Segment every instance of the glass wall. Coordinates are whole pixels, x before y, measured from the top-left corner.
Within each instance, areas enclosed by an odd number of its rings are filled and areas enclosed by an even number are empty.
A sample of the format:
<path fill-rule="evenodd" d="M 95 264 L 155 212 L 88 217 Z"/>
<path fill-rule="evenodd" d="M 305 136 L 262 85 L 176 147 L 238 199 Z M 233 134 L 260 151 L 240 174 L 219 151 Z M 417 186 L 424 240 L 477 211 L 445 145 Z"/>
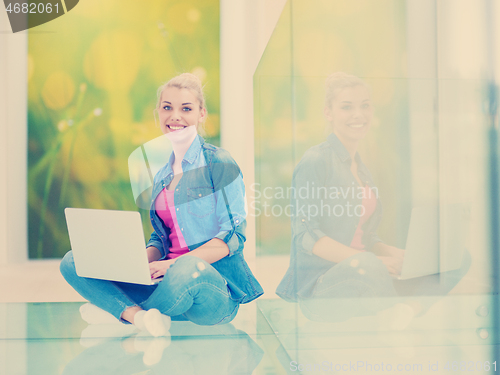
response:
<path fill-rule="evenodd" d="M 411 373 L 431 373 L 470 369 L 485 371 L 493 362 L 495 292 L 497 200 L 496 135 L 495 32 L 492 28 L 498 11 L 497 2 L 414 0 L 349 1 L 289 0 L 254 76 L 256 178 L 254 204 L 257 224 L 257 254 L 261 263 L 272 262 L 278 276 L 259 306 L 282 343 L 277 355 L 287 371 L 347 371 L 370 372 L 395 370 Z"/>

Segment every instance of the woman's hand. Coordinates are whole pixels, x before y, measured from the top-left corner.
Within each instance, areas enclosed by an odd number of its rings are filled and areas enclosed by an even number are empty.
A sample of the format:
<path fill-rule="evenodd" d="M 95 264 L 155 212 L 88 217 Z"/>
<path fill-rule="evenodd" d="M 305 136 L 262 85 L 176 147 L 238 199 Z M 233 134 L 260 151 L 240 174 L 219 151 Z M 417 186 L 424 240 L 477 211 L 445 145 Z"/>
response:
<path fill-rule="evenodd" d="M 404 249 L 396 248 L 398 247 L 388 245 L 386 248 L 385 254 L 384 255 L 392 257 L 399 258 L 402 260 L 404 257 Z"/>
<path fill-rule="evenodd" d="M 403 258 L 404 256 L 404 249 L 400 249 L 394 246 L 385 244 L 386 243 L 381 242 L 377 242 L 370 251 L 374 253 L 375 255 L 380 256 L 386 256 L 390 257 Z"/>
<path fill-rule="evenodd" d="M 381 260 L 387 268 L 390 274 L 395 276 L 399 276 L 401 273 L 403 258 L 398 256 L 377 256 L 377 258 Z"/>
<path fill-rule="evenodd" d="M 175 259 L 168 259 L 170 260 L 156 261 L 149 263 L 151 278 L 155 279 L 159 277 L 164 276 L 166 272 L 175 261 Z"/>
<path fill-rule="evenodd" d="M 384 264 L 388 270 L 391 275 L 399 276 L 401 273 L 404 256 L 404 250 L 396 247 L 379 242 L 375 244 L 372 250 L 377 256 Z"/>

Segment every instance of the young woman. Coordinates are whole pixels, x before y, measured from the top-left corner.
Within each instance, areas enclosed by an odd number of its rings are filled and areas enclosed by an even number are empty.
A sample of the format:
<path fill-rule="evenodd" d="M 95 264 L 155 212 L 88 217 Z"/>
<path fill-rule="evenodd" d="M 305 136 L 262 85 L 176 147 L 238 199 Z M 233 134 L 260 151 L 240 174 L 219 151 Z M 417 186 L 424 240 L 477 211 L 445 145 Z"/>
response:
<path fill-rule="evenodd" d="M 250 302 L 262 294 L 263 290 L 252 274 L 243 256 L 246 222 L 246 216 L 242 175 L 237 165 L 227 151 L 206 143 L 197 131 L 207 115 L 201 83 L 195 75 L 185 73 L 173 78 L 158 89 L 157 108 L 161 130 L 172 143 L 173 151 L 168 162 L 155 176 L 150 211 L 150 218 L 154 230 L 147 245 L 147 253 L 150 264 L 151 278 L 164 277 L 155 287 L 79 277 L 76 273 L 71 250 L 62 260 L 60 269 L 66 280 L 85 298 L 92 303 L 83 306 L 82 317 L 90 321 L 104 310 L 123 322 L 134 324 L 156 336 L 164 335 L 170 326 L 170 316 L 175 320 L 190 320 L 199 325 L 212 325 L 230 322 L 235 316 L 241 303 Z"/>
<path fill-rule="evenodd" d="M 298 301 L 303 312 L 310 320 L 325 321 L 340 321 L 357 316 L 371 315 L 390 307 L 388 300 L 383 298 L 363 299 L 358 297 L 389 297 L 412 294 L 446 294 L 460 279 L 461 275 L 454 275 L 444 282 L 434 275 L 404 282 L 393 279 L 401 272 L 404 250 L 385 244 L 376 234 L 383 215 L 377 188 L 367 168 L 362 162 L 357 151 L 359 144 L 366 136 L 371 126 L 372 108 L 369 89 L 365 83 L 357 77 L 339 72 L 328 77 L 326 81 L 326 100 L 324 113 L 331 131 L 327 141 L 313 147 L 306 152 L 294 170 L 292 185 L 299 194 L 292 200 L 293 212 L 299 214 L 292 216 L 292 246 L 290 266 L 275 293 L 287 301 Z M 417 304 L 406 303 L 399 310 L 404 309 L 411 317 L 422 308 Z M 463 274 L 467 266 L 457 273 Z"/>

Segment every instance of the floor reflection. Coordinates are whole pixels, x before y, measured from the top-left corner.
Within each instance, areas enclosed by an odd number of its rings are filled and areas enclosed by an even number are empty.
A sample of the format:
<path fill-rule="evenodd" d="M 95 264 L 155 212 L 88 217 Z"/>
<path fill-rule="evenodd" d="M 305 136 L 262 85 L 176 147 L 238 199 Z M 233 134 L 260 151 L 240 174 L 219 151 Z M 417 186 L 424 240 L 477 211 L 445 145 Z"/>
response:
<path fill-rule="evenodd" d="M 81 303 L 0 304 L 0 374 L 32 375 L 78 374 L 128 374 L 132 375 L 173 374 L 243 374 L 264 375 L 306 373 L 320 373 L 374 373 L 376 365 L 423 365 L 422 370 L 398 371 L 410 374 L 461 373 L 452 369 L 455 361 L 460 369 L 465 360 L 469 369 L 474 361 L 474 368 L 492 366 L 494 361 L 493 348 L 498 342 L 493 331 L 491 295 L 435 297 L 431 308 L 421 316 L 416 316 L 403 330 L 395 330 L 375 316 L 351 318 L 343 322 L 318 322 L 307 319 L 296 304 L 277 299 L 260 301 L 252 306 L 244 305 L 237 317 L 231 324 L 207 327 L 197 326 L 189 322 L 173 322 L 169 337 L 159 338 L 144 336 L 131 325 L 87 325 L 80 317 L 78 310 Z M 356 365 L 357 371 L 336 370 L 335 365 Z"/>
<path fill-rule="evenodd" d="M 68 374 L 107 374 L 128 374 L 132 375 L 177 374 L 275 374 L 272 368 L 268 370 L 266 363 L 261 364 L 265 353 L 261 346 L 262 342 L 269 343 L 269 339 L 263 340 L 262 336 L 273 336 L 267 325 L 265 330 L 259 329 L 256 322 L 264 320 L 255 316 L 261 313 L 254 306 L 245 306 L 232 323 L 218 326 L 198 326 L 190 322 L 173 322 L 169 336 L 157 338 L 147 336 L 132 325 L 116 324 L 88 325 L 80 318 L 79 309 L 81 303 L 14 303 L 12 304 L 0 304 L 0 374 L 18 375 L 31 374 L 41 375 Z M 278 346 L 276 342 L 272 342 L 273 348 Z M 266 333 L 258 334 L 261 330 Z"/>
<path fill-rule="evenodd" d="M 493 366 L 493 350 L 498 341 L 494 336 L 492 317 L 490 313 L 492 301 L 491 295 L 468 295 L 466 296 L 427 296 L 418 298 L 419 303 L 432 306 L 420 315 L 415 316 L 404 327 L 392 324 L 398 317 L 394 314 L 354 317 L 341 322 L 324 322 L 312 321 L 305 316 L 298 305 L 280 300 L 260 300 L 258 305 L 273 331 L 279 333 L 280 346 L 274 352 L 284 371 L 291 373 L 345 373 L 368 374 L 380 371 L 392 371 L 413 374 L 442 374 L 452 372 L 452 367 L 458 369 L 479 366 Z"/>
<path fill-rule="evenodd" d="M 128 326 L 122 327 L 116 325 L 96 325 L 87 327 L 84 331 L 79 343 L 87 348 L 66 365 L 62 373 L 66 375 L 95 374 L 117 374 L 130 375 L 139 373 L 156 374 L 201 374 L 205 375 L 216 374 L 252 374 L 254 370 L 262 359 L 264 352 L 249 335 L 230 324 L 219 327 L 201 327 L 204 335 L 199 335 L 200 327 L 188 324 L 184 325 L 183 329 L 184 337 L 174 336 L 153 338 L 130 330 Z M 122 334 L 121 338 L 104 336 L 109 335 L 114 336 Z"/>

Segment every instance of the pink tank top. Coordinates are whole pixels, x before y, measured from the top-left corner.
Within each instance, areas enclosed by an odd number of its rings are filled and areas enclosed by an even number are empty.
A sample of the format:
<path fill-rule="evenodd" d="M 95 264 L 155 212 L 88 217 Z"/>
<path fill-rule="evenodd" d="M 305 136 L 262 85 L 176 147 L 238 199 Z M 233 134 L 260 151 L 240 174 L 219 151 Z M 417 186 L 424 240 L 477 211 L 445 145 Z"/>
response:
<path fill-rule="evenodd" d="M 169 237 L 171 242 L 171 246 L 167 255 L 167 259 L 173 259 L 188 252 L 189 250 L 178 224 L 176 214 L 176 209 L 174 203 L 174 190 L 170 191 L 164 188 L 157 197 L 155 201 L 155 209 L 158 215 L 163 221 L 165 225 L 169 227 L 171 231 Z"/>
<path fill-rule="evenodd" d="M 350 246 L 351 247 L 358 250 L 364 250 L 365 247 L 362 241 L 363 232 L 362 227 L 367 221 L 375 211 L 377 200 L 376 194 L 372 191 L 367 184 L 363 189 L 362 205 L 364 209 L 357 228 Z"/>

